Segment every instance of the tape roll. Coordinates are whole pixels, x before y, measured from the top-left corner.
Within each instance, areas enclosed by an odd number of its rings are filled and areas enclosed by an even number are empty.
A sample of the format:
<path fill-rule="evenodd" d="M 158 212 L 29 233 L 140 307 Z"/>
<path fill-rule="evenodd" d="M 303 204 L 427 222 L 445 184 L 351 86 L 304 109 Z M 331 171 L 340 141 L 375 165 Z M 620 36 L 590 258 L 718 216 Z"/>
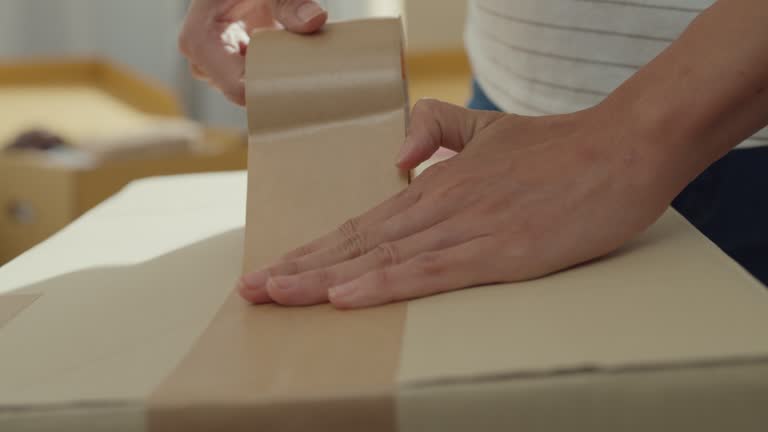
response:
<path fill-rule="evenodd" d="M 407 115 L 407 99 L 402 62 L 402 26 L 399 19 L 377 19 L 330 24 L 319 34 L 305 36 L 279 31 L 264 32 L 254 36 L 248 50 L 246 86 L 250 134 L 248 204 L 245 257 L 245 270 L 253 270 L 282 253 L 330 230 L 348 218 L 360 213 L 401 189 L 408 180 L 394 166 L 397 150 L 404 140 Z"/>

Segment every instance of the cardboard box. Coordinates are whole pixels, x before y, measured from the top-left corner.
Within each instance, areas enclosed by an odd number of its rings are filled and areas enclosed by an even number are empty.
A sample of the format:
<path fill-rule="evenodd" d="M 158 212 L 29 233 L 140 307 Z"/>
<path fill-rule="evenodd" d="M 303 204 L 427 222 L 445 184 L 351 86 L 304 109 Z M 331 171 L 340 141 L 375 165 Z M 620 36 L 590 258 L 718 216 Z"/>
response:
<path fill-rule="evenodd" d="M 0 152 L 0 265 L 46 238 L 133 180 L 149 176 L 196 172 L 244 169 L 246 165 L 245 138 L 238 132 L 219 130 L 207 130 L 192 143 L 174 141 L 157 118 L 180 119 L 182 114 L 179 104 L 170 91 L 127 70 L 96 60 L 0 64 L 0 93 L 13 96 L 0 104 L 3 118 L 0 122 L 0 146 L 8 144 L 10 137 L 42 122 L 45 128 L 65 136 L 75 148 L 88 151 L 87 156 L 96 150 L 101 157 L 85 157 L 81 154 L 64 152 Z M 123 137 L 131 137 L 141 145 L 132 145 L 127 152 L 117 142 Z M 66 110 L 66 103 L 69 99 L 78 108 Z"/>
<path fill-rule="evenodd" d="M 75 162 L 31 155 L 0 156 L 0 264 L 8 261 L 57 231 L 135 179 L 153 176 L 200 172 L 244 169 L 247 163 L 247 149 L 244 138 L 239 133 L 220 130 L 208 130 L 201 145 L 209 151 L 188 152 L 148 158 L 112 161 L 96 164 Z"/>
<path fill-rule="evenodd" d="M 598 430 L 763 431 L 768 418 L 768 295 L 763 287 L 672 210 L 635 241 L 611 256 L 535 281 L 479 287 L 371 309 L 341 312 L 327 305 L 299 308 L 248 305 L 232 291 L 243 261 L 246 178 L 244 172 L 156 178 L 136 182 L 42 244 L 0 269 L 0 430 L 70 431 L 105 430 L 162 432 L 171 430 L 274 431 L 593 431 Z M 306 192 L 292 185 L 274 184 L 290 196 L 274 202 L 287 218 L 282 221 L 250 177 L 248 231 L 252 236 L 254 222 L 285 235 L 247 241 L 251 264 L 298 240 L 338 223 L 336 207 L 349 210 L 400 186 L 399 175 L 385 164 L 363 165 L 379 183 L 357 182 L 331 200 L 319 201 L 309 210 L 293 199 Z M 290 146 L 271 147 L 257 121 L 250 143 L 278 169 L 302 171 L 312 159 L 275 157 L 293 152 Z M 345 171 L 329 169 L 327 181 L 310 170 L 308 180 L 336 184 Z M 361 153 L 376 150 L 362 145 L 349 149 L 349 164 L 366 160 Z M 339 26 L 315 40 L 320 55 Z M 347 144 L 321 137 L 326 150 Z M 331 134 L 357 133 L 354 127 L 325 131 Z M 284 222 L 297 219 L 306 221 L 306 227 Z M 265 76 L 249 74 L 249 85 Z M 394 134 L 403 132 L 393 120 Z"/>
<path fill-rule="evenodd" d="M 518 284 L 481 287 L 376 309 L 342 312 L 323 306 L 306 308 L 250 307 L 231 293 L 241 268 L 246 182 L 245 173 L 227 173 L 149 179 L 136 182 L 65 229 L 0 270 L 0 430 L 86 431 L 243 430 L 556 431 L 623 430 L 764 431 L 768 412 L 768 292 L 672 210 L 633 244 L 606 259 L 546 278 Z M 168 401 L 169 389 L 180 399 Z"/>

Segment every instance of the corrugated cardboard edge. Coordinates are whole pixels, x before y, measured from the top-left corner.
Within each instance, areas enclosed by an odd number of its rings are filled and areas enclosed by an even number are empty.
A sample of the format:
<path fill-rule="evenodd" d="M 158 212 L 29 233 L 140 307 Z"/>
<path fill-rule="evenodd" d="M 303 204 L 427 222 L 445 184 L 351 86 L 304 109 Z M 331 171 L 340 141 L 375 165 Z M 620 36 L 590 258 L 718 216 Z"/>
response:
<path fill-rule="evenodd" d="M 586 371 L 560 371 L 549 374 L 486 377 L 409 386 L 401 390 L 398 406 L 401 432 L 430 431 L 463 431 L 468 430 L 501 431 L 510 429 L 551 431 L 560 430 L 582 431 L 613 430 L 645 432 L 651 430 L 672 430 L 706 432 L 733 430 L 752 432 L 764 431 L 768 416 L 768 382 L 757 378 L 768 376 L 768 361 L 759 359 L 696 365 L 690 364 L 679 367 L 657 365 L 653 367 Z"/>
<path fill-rule="evenodd" d="M 701 351 L 700 340 L 722 341 L 722 334 L 699 331 L 691 341 L 701 354 L 682 356 L 675 348 L 655 360 L 631 358 L 564 363 L 546 362 L 547 366 L 531 363 L 526 366 L 475 368 L 479 373 L 448 368 L 443 372 L 424 375 L 401 371 L 398 405 L 401 432 L 440 430 L 450 432 L 471 429 L 494 431 L 511 430 L 565 430 L 582 431 L 605 430 L 639 431 L 656 430 L 686 430 L 709 431 L 736 430 L 763 431 L 768 420 L 768 352 L 760 341 L 762 314 L 768 304 L 768 295 L 759 283 L 674 211 L 670 209 L 644 237 L 627 246 L 633 254 L 632 265 L 644 262 L 642 248 L 653 247 L 655 257 L 663 252 L 681 257 L 681 249 L 701 248 L 694 265 L 676 274 L 694 283 L 694 289 L 682 290 L 682 295 L 718 292 L 723 303 L 705 302 L 727 317 L 740 309 L 744 314 L 736 322 L 752 323 L 736 326 L 728 340 L 745 340 L 720 353 Z M 418 350 L 412 332 L 420 326 L 418 342 L 425 339 L 424 323 L 416 323 L 423 315 L 407 325 L 405 338 L 413 338 L 405 353 Z M 437 337 L 431 354 L 421 353 L 428 359 L 445 358 L 450 362 L 450 352 Z M 438 301 L 446 309 L 462 304 L 470 308 L 479 306 L 477 302 L 457 303 L 453 293 Z M 467 321 L 460 315 L 444 331 L 460 340 L 469 334 L 456 334 L 450 329 Z M 526 347 L 520 334 L 505 342 L 512 351 Z M 696 285 L 695 267 L 706 270 L 701 279 L 715 278 L 707 285 Z M 401 360 L 401 368 L 407 369 L 413 365 L 413 358 Z M 538 288 L 534 281 L 520 287 L 532 291 Z M 641 301 L 635 305 L 642 312 L 649 305 Z M 504 285 L 480 288 L 503 291 Z M 707 273 L 706 269 L 715 264 L 719 271 Z M 652 290 L 651 297 L 662 299 L 658 290 Z M 684 305 L 679 296 L 672 301 L 677 306 Z M 416 302 L 409 313 L 419 309 L 423 303 Z M 704 317 L 699 306 L 695 316 Z M 576 269 L 569 283 L 578 278 Z M 627 293 L 620 290 L 615 295 L 622 297 Z M 494 340 L 501 340 L 501 334 L 494 334 Z M 547 343 L 556 343 L 550 334 Z M 474 294 L 462 300 L 477 298 Z M 507 314 L 515 310 L 503 308 Z M 697 325 L 689 319 L 685 324 Z M 681 343 L 689 339 L 677 337 Z M 518 298 L 525 304 L 525 295 Z"/>
<path fill-rule="evenodd" d="M 402 389 L 422 389 L 446 386 L 497 381 L 521 381 L 535 379 L 552 378 L 561 376 L 616 375 L 690 369 L 699 369 L 703 370 L 711 368 L 768 365 L 768 356 L 760 356 L 744 357 L 733 357 L 658 363 L 648 363 L 626 364 L 614 366 L 584 365 L 550 369 L 550 370 L 529 371 L 525 370 L 516 371 L 512 370 L 495 373 L 486 373 L 456 377 L 444 377 L 409 381 L 401 384 Z"/>
<path fill-rule="evenodd" d="M 144 430 L 143 415 L 144 408 L 142 401 L 128 402 L 111 401 L 107 402 L 97 401 L 91 402 L 82 401 L 56 405 L 16 406 L 0 405 L 0 430 L 7 431 L 70 431 L 94 429 L 131 432 Z M 42 295 L 34 294 L 8 294 L 0 296 L 0 330 L 36 301 Z"/>
<path fill-rule="evenodd" d="M 98 430 L 122 432 L 140 432 L 145 431 L 143 402 L 137 401 L 131 401 L 89 402 L 84 401 L 57 405 L 48 405 L 29 407 L 1 407 L 0 412 L 0 431 L 75 431 Z"/>

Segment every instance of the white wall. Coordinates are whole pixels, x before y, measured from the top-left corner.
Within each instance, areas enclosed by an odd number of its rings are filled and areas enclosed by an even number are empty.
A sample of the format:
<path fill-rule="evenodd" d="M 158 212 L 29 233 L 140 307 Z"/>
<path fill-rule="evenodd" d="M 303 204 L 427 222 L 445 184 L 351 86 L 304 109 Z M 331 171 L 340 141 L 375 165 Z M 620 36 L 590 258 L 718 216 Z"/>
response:
<path fill-rule="evenodd" d="M 0 0 L 0 61 L 18 57 L 84 55 L 96 55 L 117 60 L 159 80 L 179 93 L 191 115 L 208 123 L 239 127 L 245 126 L 245 117 L 241 109 L 230 104 L 216 91 L 192 79 L 183 60 L 176 50 L 177 33 L 188 0 Z M 465 0 L 406 0 L 405 5 L 402 0 L 320 0 L 329 10 L 332 19 L 345 19 L 374 15 L 390 15 L 400 13 L 405 6 L 410 49 L 418 51 L 460 49 Z"/>
<path fill-rule="evenodd" d="M 177 24 L 183 10 L 183 0 L 0 0 L 0 57 L 33 56 L 100 55 L 111 57 L 130 65 L 169 84 L 174 84 L 178 67 L 175 51 L 175 36 Z"/>
<path fill-rule="evenodd" d="M 177 51 L 176 42 L 179 25 L 186 9 L 187 0 L 0 0 L 0 60 L 7 60 L 19 57 L 62 56 L 98 56 L 111 59 L 129 66 L 163 83 L 180 94 L 190 114 L 207 122 L 237 126 L 244 126 L 244 118 L 240 110 L 229 105 L 220 95 L 195 82 L 187 72 L 185 63 Z"/>

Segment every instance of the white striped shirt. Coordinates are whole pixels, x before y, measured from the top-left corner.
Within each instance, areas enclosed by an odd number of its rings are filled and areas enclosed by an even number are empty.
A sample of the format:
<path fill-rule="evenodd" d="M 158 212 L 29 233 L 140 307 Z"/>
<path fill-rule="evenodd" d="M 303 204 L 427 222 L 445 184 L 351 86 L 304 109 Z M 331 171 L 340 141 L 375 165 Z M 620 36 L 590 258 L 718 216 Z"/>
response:
<path fill-rule="evenodd" d="M 716 0 L 470 0 L 465 38 L 475 77 L 492 102 L 505 111 L 531 115 L 541 115 L 573 112 L 596 104 L 674 41 L 700 12 L 713 4 Z M 739 147 L 768 145 L 768 127 L 744 142 Z"/>

